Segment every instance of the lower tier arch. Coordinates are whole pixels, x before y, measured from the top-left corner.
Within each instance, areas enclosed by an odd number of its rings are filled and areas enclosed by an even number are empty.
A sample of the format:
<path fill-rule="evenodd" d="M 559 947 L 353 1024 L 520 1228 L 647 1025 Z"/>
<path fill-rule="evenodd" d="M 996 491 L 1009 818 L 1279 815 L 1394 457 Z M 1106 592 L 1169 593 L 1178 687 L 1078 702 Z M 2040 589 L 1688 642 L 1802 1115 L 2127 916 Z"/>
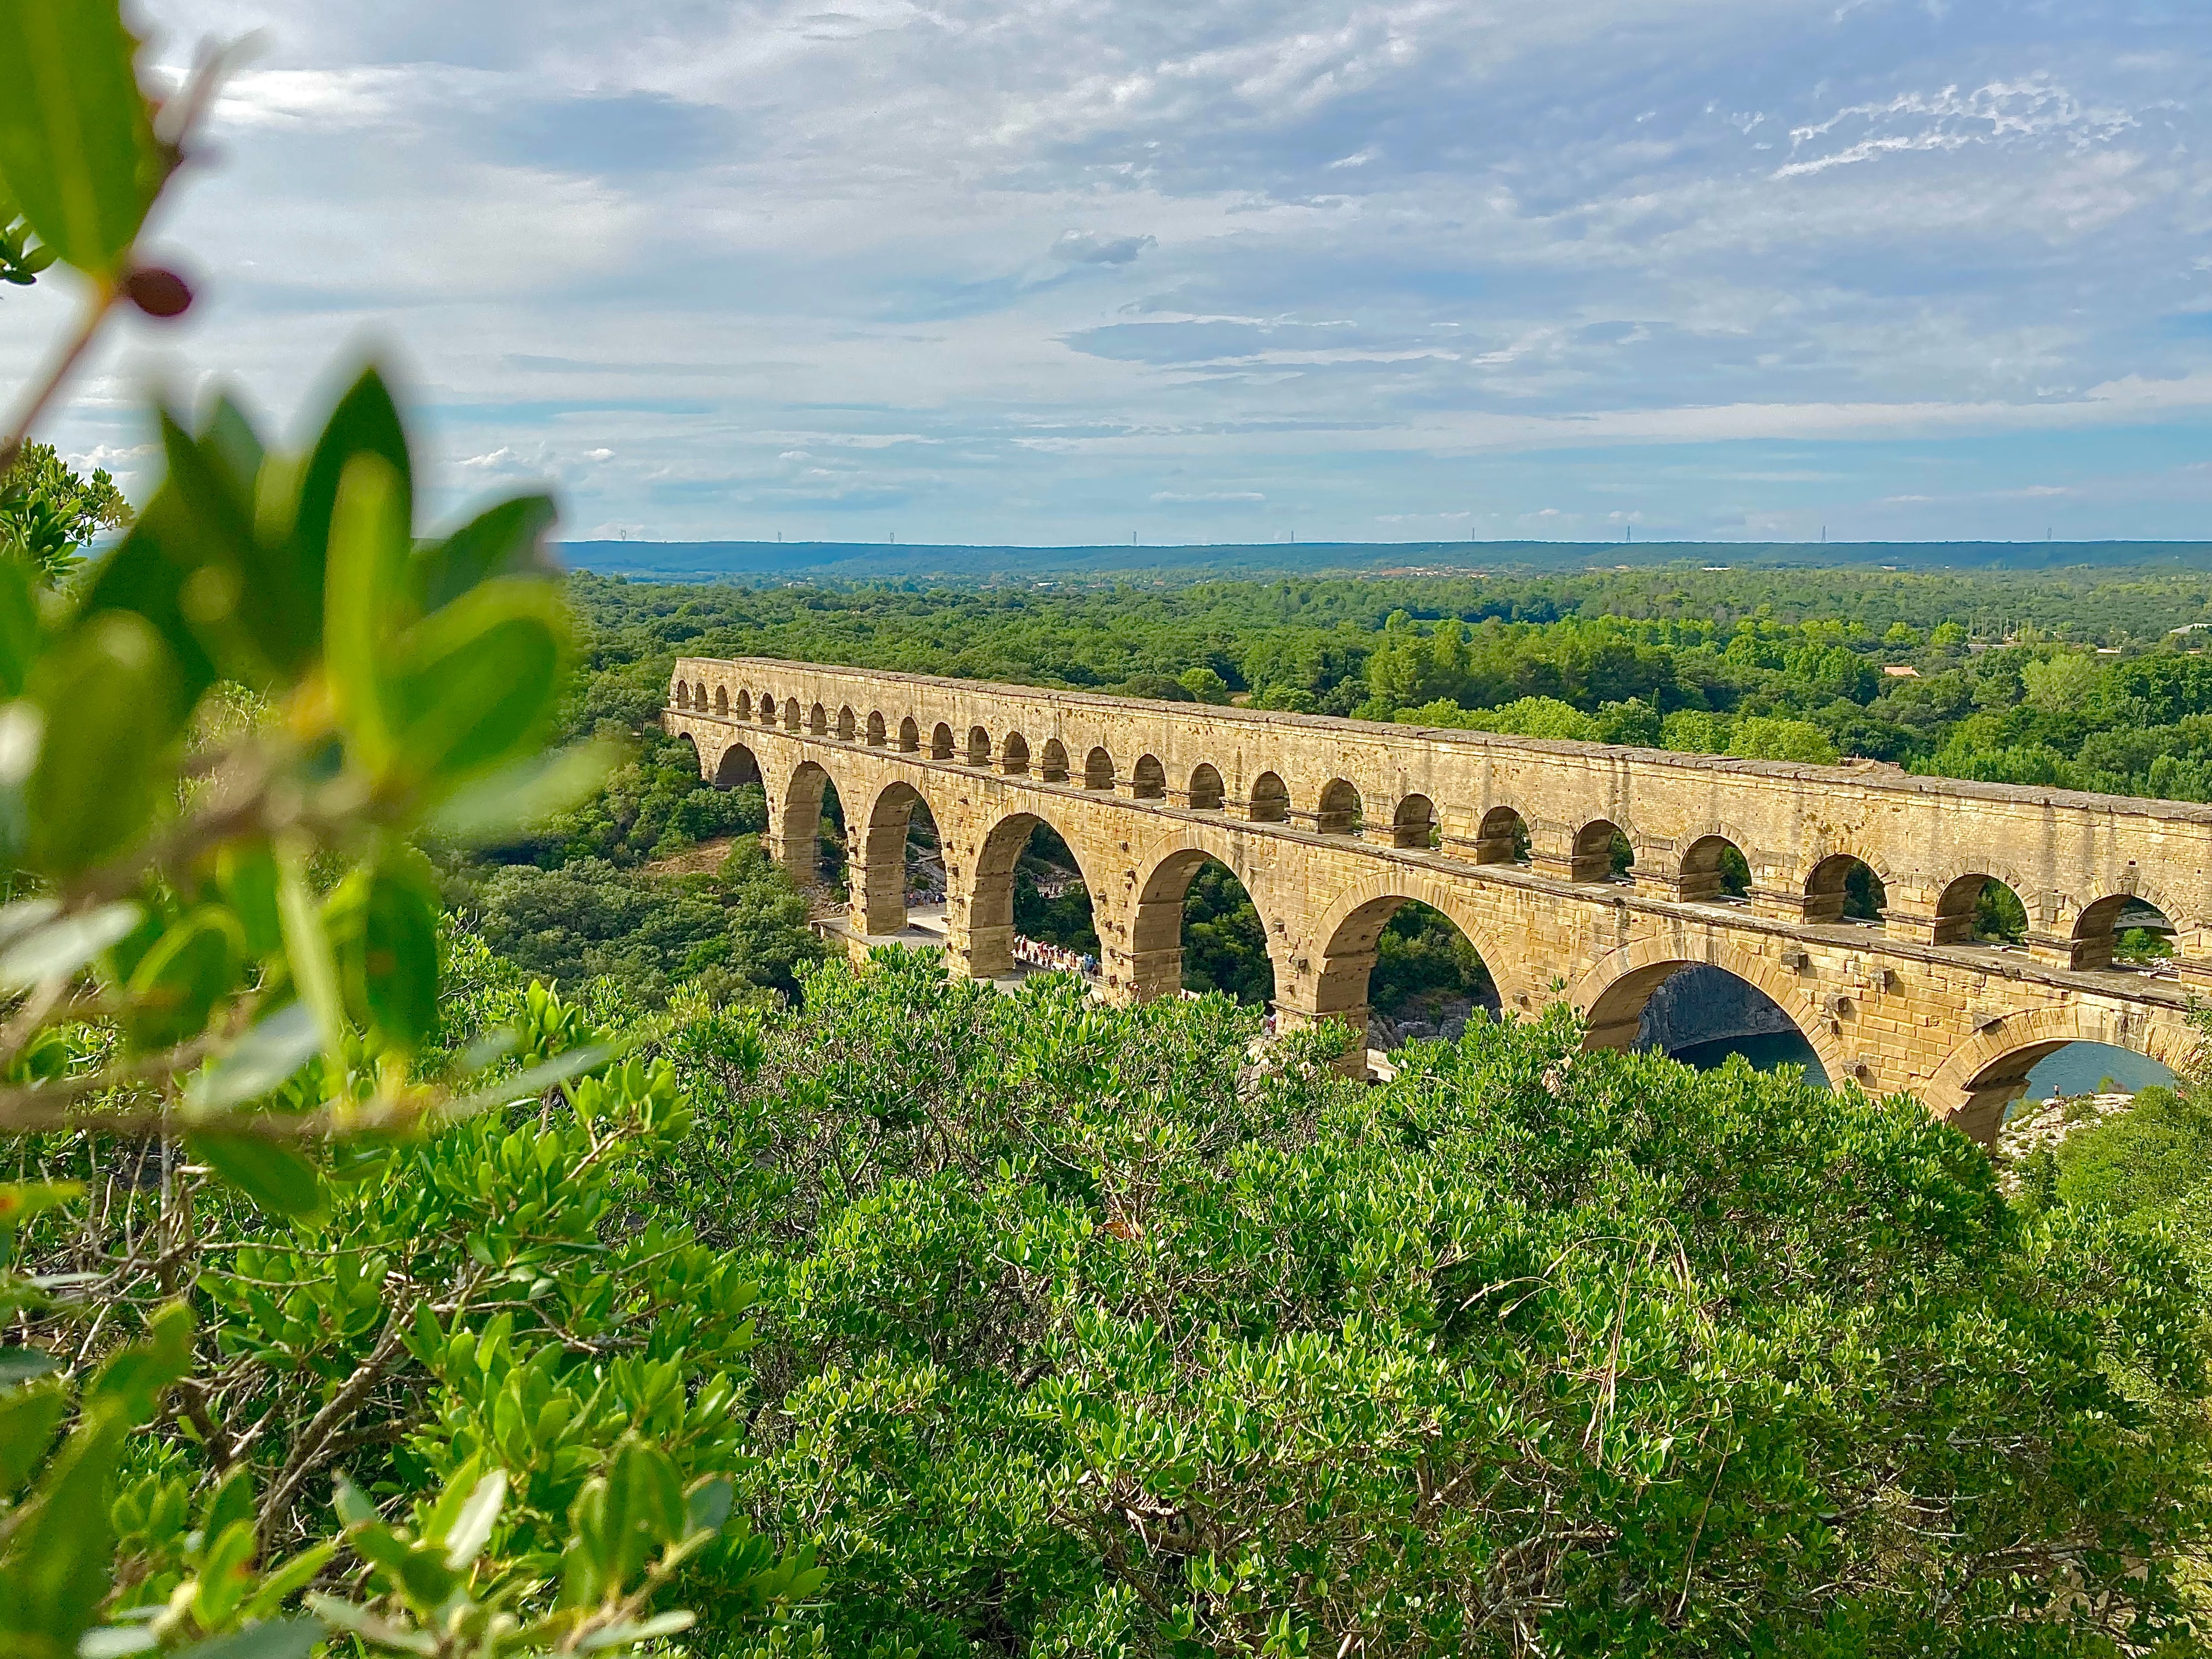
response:
<path fill-rule="evenodd" d="M 1279 974 L 1279 1006 L 1284 1013 L 1301 1024 L 1335 1019 L 1350 1024 L 1358 1037 L 1346 1056 L 1347 1069 L 1364 1070 L 1365 1033 L 1370 1022 L 1369 990 L 1382 933 L 1402 906 L 1418 902 L 1438 913 L 1471 944 L 1490 975 L 1504 1007 L 1528 1006 L 1532 992 L 1514 955 L 1502 948 L 1458 885 L 1431 878 L 1415 866 L 1394 866 L 1390 873 L 1339 895 L 1295 951 L 1289 977 Z"/>
<path fill-rule="evenodd" d="M 1277 989 L 1287 981 L 1286 965 L 1279 957 L 1280 925 L 1271 920 L 1263 880 L 1242 856 L 1229 835 L 1193 830 L 1148 851 L 1149 866 L 1138 881 L 1129 924 L 1124 973 L 1133 994 L 1140 1000 L 1176 994 L 1183 988 L 1185 904 L 1194 882 L 1207 866 L 1217 866 L 1234 879 L 1256 911 Z"/>
<path fill-rule="evenodd" d="M 1990 1018 L 1956 1046 L 1917 1091 L 1928 1109 L 1982 1144 L 1993 1144 L 2008 1108 L 2027 1091 L 2028 1074 L 2039 1061 L 2074 1042 L 2098 1043 L 2143 1054 L 2179 1073 L 2194 1056 L 2200 1040 L 2180 1012 L 2154 1012 L 2136 1006 L 2076 1003 Z"/>
<path fill-rule="evenodd" d="M 1753 987 L 1783 1011 L 1812 1048 L 1830 1079 L 1839 1082 L 1851 1075 L 1850 1062 L 1832 1027 L 1787 972 L 1754 953 L 1707 939 L 1690 946 L 1663 939 L 1646 939 L 1626 945 L 1602 957 L 1571 990 L 1570 1000 L 1587 1018 L 1587 1048 L 1626 1048 L 1635 1042 L 1645 1006 L 1662 983 L 1685 967 L 1714 967 Z"/>

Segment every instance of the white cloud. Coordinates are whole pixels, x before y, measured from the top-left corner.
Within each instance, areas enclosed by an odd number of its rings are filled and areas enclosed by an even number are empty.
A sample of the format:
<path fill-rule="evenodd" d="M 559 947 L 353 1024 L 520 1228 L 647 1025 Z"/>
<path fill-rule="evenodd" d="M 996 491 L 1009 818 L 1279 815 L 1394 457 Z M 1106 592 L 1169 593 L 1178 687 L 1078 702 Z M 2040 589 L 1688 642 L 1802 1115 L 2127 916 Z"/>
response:
<path fill-rule="evenodd" d="M 1954 85 L 1933 94 L 1905 93 L 1883 102 L 1853 105 L 1819 122 L 1792 130 L 1791 154 L 1843 132 L 1860 135 L 1844 148 L 1789 163 L 1776 170 L 1777 179 L 1804 176 L 1888 155 L 1960 149 L 1967 146 L 2058 136 L 2077 149 L 2111 140 L 2137 124 L 2135 117 L 2123 110 L 2087 108 L 2065 89 L 2039 76 L 2018 82 L 1992 82 L 1963 95 Z"/>
<path fill-rule="evenodd" d="M 1157 240 L 1150 234 L 1109 237 L 1091 231 L 1064 230 L 1050 249 L 1054 258 L 1072 263 L 1125 264 L 1134 261 L 1146 250 L 1158 246 Z"/>
<path fill-rule="evenodd" d="M 2212 153 L 2192 18 L 2068 9 L 1842 5 L 1832 0 L 1236 0 L 1232 5 L 1016 5 L 875 0 L 613 12 L 573 0 L 310 8 L 264 0 L 143 0 L 173 63 L 199 33 L 265 29 L 269 50 L 224 95 L 214 156 L 161 228 L 205 296 L 178 331 L 131 330 L 81 379 L 66 447 L 126 454 L 145 434 L 132 410 L 149 375 L 184 387 L 220 363 L 272 410 L 300 406 L 341 352 L 388 342 L 410 362 L 456 485 L 569 467 L 570 521 L 667 535 L 849 532 L 860 512 L 896 511 L 901 538 L 1078 538 L 1158 533 L 1225 505 L 1188 477 L 1222 477 L 1320 531 L 1441 521 L 1475 498 L 1498 527 L 1547 507 L 1594 526 L 1633 510 L 1652 528 L 1810 521 L 1831 502 L 1923 493 L 1911 468 L 1957 437 L 2201 426 L 2212 416 L 2212 331 L 2202 326 Z M 0 307 L 0 398 L 64 322 L 67 305 L 42 289 Z M 2036 460 L 1995 453 L 1982 500 L 2049 483 Z M 2111 489 L 2114 534 L 2185 522 Z M 2119 476 L 2136 464 L 2118 437 L 2081 463 Z M 805 489 L 836 511 L 769 516 Z"/>

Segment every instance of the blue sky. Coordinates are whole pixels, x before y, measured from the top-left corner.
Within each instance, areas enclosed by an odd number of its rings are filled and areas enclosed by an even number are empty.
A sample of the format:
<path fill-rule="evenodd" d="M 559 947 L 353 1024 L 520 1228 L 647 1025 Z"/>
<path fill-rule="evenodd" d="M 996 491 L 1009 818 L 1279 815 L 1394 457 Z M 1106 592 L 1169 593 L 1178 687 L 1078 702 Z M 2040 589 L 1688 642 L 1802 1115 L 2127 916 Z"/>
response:
<path fill-rule="evenodd" d="M 332 363 L 376 346 L 405 367 L 441 504 L 544 479 L 562 491 L 569 534 L 1036 543 L 1498 537 L 1788 538 L 2212 537 L 2212 39 L 2201 1 L 1427 0 L 1352 8 L 1276 0 L 859 0 L 836 11 L 772 3 L 267 3 L 265 0 L 148 0 L 165 62 L 203 35 L 263 34 L 216 122 L 219 154 L 162 228 L 206 296 L 185 325 L 118 338 L 52 435 L 131 478 L 148 463 L 137 406 L 149 381 L 191 396 L 216 365 L 289 419 Z M 0 302 L 0 375 L 9 392 L 68 300 L 52 287 Z"/>

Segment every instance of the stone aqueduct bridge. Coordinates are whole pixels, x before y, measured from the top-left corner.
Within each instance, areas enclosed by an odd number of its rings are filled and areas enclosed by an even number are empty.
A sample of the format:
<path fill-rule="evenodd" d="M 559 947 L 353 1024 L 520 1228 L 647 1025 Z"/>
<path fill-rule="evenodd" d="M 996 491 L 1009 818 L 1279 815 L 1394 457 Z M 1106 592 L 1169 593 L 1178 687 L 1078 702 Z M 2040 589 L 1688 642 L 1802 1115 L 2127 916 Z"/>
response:
<path fill-rule="evenodd" d="M 2070 1040 L 2116 1043 L 2175 1062 L 2194 1045 L 2185 1016 L 2196 986 L 2212 987 L 2212 807 L 1912 777 L 1883 766 L 1818 767 L 1523 738 L 753 659 L 682 659 L 671 686 L 665 726 L 695 744 L 703 775 L 725 787 L 759 776 L 769 803 L 769 849 L 811 880 L 824 784 L 834 783 L 847 819 L 854 924 L 871 936 L 905 927 L 905 835 L 915 803 L 926 802 L 944 846 L 950 970 L 984 978 L 1012 971 L 1012 868 L 1036 821 L 1050 823 L 1071 848 L 1092 898 L 1108 995 L 1137 1000 L 1180 988 L 1182 904 L 1194 873 L 1216 859 L 1242 881 L 1264 923 L 1281 1013 L 1297 1022 L 1345 1017 L 1363 1029 L 1378 933 L 1403 902 L 1425 902 L 1463 929 L 1490 969 L 1507 1009 L 1534 1009 L 1562 993 L 1587 1014 L 1592 1046 L 1627 1045 L 1652 989 L 1684 964 L 1711 963 L 1753 984 L 1791 1016 L 1832 1079 L 1913 1093 L 1985 1141 L 2034 1062 Z M 2179 963 L 2158 975 L 2112 965 L 2113 920 L 2131 897 L 2158 906 L 2175 927 Z M 2024 950 L 1972 943 L 1972 904 L 1989 878 L 2009 884 L 2029 912 Z M 1881 878 L 1887 903 L 1880 924 L 1844 918 L 1845 881 L 1858 861 Z M 1748 899 L 1723 894 L 1721 857 L 1731 843 L 1748 863 Z M 1613 875 L 1614 830 L 1633 847 L 1632 874 Z"/>

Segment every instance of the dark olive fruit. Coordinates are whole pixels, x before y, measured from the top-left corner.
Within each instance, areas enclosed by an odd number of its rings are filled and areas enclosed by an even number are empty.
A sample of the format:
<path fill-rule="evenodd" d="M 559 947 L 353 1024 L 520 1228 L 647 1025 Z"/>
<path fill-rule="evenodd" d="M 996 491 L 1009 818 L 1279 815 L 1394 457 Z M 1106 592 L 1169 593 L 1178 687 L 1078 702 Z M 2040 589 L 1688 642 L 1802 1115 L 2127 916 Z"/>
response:
<path fill-rule="evenodd" d="M 151 318 L 167 319 L 181 315 L 191 305 L 194 296 L 190 285 L 176 272 L 156 267 L 140 267 L 131 270 L 123 282 L 123 293 L 137 308 Z"/>

